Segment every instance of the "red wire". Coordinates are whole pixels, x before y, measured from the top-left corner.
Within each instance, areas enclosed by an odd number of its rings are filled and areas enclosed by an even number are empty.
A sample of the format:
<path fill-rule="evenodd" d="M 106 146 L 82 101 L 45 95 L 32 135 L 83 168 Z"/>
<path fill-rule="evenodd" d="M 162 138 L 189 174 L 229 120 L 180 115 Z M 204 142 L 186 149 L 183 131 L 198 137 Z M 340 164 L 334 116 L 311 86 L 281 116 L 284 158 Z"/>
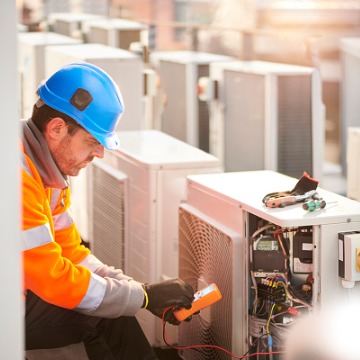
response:
<path fill-rule="evenodd" d="M 169 310 L 173 310 L 175 308 L 173 307 L 169 307 L 165 309 L 164 309 L 162 317 L 162 322 L 164 337 L 166 341 L 167 345 L 168 345 L 177 350 L 198 349 L 207 348 L 211 348 L 218 349 L 226 353 L 232 357 L 238 359 L 245 359 L 253 356 L 260 355 L 281 354 L 285 353 L 283 352 L 285 351 L 268 352 L 254 353 L 242 356 L 238 356 L 231 353 L 231 352 L 224 348 L 216 345 L 197 345 L 179 346 L 173 345 L 169 340 L 166 333 L 165 328 L 166 323 L 165 320 L 165 315 Z"/>

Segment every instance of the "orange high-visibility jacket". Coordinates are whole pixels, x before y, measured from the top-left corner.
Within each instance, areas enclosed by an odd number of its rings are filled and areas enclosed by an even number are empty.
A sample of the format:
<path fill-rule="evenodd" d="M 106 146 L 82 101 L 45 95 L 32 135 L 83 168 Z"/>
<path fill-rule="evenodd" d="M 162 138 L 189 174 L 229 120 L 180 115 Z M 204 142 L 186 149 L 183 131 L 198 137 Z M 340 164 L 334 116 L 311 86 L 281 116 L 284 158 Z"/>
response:
<path fill-rule="evenodd" d="M 28 120 L 24 125 L 24 149 L 22 161 L 22 183 L 23 223 L 22 240 L 23 250 L 24 281 L 25 291 L 29 289 L 47 302 L 83 313 L 103 317 L 116 317 L 122 315 L 134 315 L 141 307 L 144 297 L 142 285 L 123 274 L 121 270 L 113 268 L 103 264 L 92 255 L 88 249 L 81 244 L 81 240 L 70 211 L 70 190 L 65 179 L 60 173 L 52 159 L 45 140 L 32 121 Z"/>

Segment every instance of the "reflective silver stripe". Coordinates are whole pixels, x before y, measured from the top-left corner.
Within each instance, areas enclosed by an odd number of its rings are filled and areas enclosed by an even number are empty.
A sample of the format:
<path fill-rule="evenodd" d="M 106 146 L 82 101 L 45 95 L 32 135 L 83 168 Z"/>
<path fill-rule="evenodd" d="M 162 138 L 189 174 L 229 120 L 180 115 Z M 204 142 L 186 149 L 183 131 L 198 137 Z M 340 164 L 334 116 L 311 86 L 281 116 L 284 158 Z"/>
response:
<path fill-rule="evenodd" d="M 106 289 L 106 280 L 99 276 L 93 273 L 91 273 L 90 283 L 86 294 L 80 303 L 75 309 L 81 311 L 82 313 L 89 314 L 98 308 L 102 301 L 104 297 Z"/>
<path fill-rule="evenodd" d="M 50 203 L 50 207 L 52 211 L 53 212 L 60 197 L 61 193 L 62 190 L 60 189 L 53 188 L 52 190 Z"/>
<path fill-rule="evenodd" d="M 67 211 L 66 211 L 64 212 L 63 212 L 54 216 L 53 217 L 54 227 L 55 231 L 67 228 L 68 227 L 74 223 L 74 221 L 71 215 L 71 212 Z"/>
<path fill-rule="evenodd" d="M 94 272 L 100 267 L 104 265 L 103 263 L 92 254 L 88 254 L 82 261 L 77 264 L 85 267 L 91 271 Z"/>
<path fill-rule="evenodd" d="M 27 230 L 23 230 L 21 233 L 21 237 L 23 244 L 23 251 L 31 249 L 44 245 L 53 241 L 53 237 L 50 228 L 49 224 L 48 223 L 34 228 L 31 228 Z"/>

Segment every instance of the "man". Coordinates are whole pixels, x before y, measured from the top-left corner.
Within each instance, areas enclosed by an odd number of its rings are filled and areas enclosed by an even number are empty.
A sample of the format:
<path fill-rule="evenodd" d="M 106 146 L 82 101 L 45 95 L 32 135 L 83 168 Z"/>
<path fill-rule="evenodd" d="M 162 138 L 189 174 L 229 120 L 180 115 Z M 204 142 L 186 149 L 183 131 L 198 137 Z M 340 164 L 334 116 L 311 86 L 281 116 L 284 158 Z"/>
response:
<path fill-rule="evenodd" d="M 24 283 L 26 295 L 26 349 L 52 349 L 80 343 L 89 359 L 157 359 L 134 316 L 141 308 L 145 308 L 160 318 L 165 307 L 191 307 L 194 293 L 191 286 L 178 279 L 151 284 L 142 284 L 125 275 L 121 270 L 103 264 L 83 245 L 70 213 L 70 192 L 66 176 L 75 176 L 96 157 L 104 157 L 104 147 L 110 150 L 117 149 L 119 142 L 115 130 L 123 111 L 123 102 L 119 89 L 110 77 L 96 66 L 86 63 L 72 63 L 58 70 L 38 88 L 39 99 L 34 107 L 32 117 L 23 124 L 23 172 L 23 224 L 22 239 L 23 245 Z M 171 313 L 166 319 L 173 324 L 180 324 Z M 80 359 L 73 354 L 72 359 Z"/>

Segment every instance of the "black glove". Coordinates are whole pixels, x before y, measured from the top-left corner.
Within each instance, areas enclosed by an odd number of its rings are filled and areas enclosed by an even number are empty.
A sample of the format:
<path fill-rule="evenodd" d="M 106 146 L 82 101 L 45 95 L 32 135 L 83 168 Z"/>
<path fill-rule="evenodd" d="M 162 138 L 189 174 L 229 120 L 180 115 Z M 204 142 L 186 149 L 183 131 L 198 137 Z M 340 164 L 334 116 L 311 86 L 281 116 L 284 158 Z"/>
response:
<path fill-rule="evenodd" d="M 180 279 L 176 278 L 152 284 L 145 284 L 144 289 L 148 296 L 148 303 L 146 309 L 147 309 L 156 316 L 162 318 L 164 309 L 171 307 L 176 307 L 172 310 L 183 308 L 190 309 L 194 298 L 194 291 L 191 286 Z M 174 325 L 179 325 L 180 323 L 172 313 L 174 311 L 169 311 L 164 317 L 165 320 Z"/>

